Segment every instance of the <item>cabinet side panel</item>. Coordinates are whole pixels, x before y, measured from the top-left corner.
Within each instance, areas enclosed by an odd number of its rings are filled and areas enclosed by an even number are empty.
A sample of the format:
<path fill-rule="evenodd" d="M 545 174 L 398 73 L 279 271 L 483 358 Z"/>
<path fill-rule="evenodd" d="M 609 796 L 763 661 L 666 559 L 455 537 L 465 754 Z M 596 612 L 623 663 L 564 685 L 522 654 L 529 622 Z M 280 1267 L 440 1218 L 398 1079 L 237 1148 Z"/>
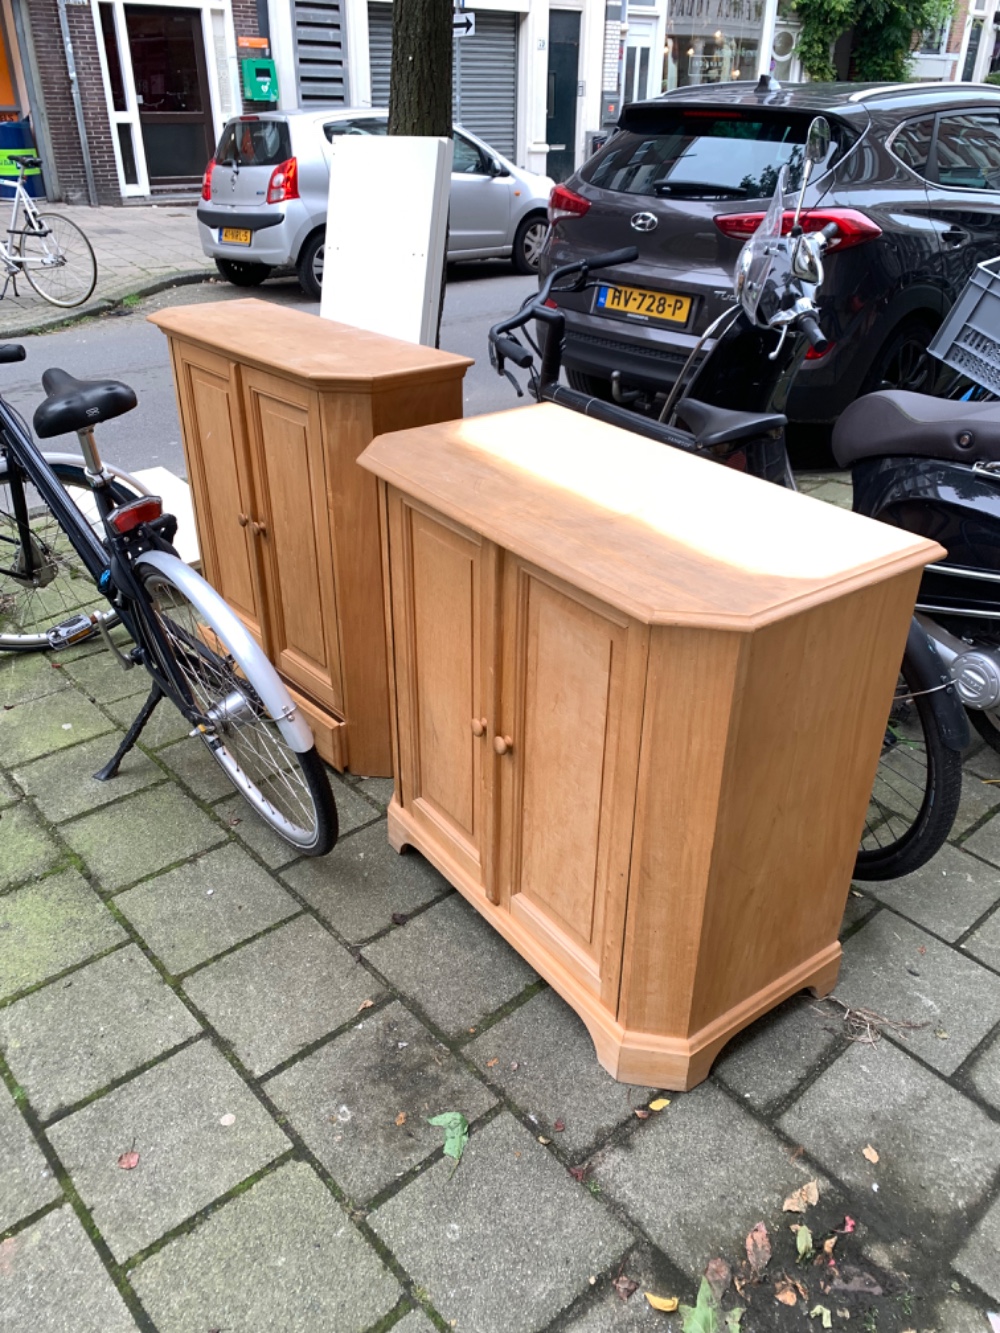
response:
<path fill-rule="evenodd" d="M 918 570 L 864 589 L 758 631 L 748 644 L 746 676 L 737 707 L 723 790 L 692 1020 L 696 1029 L 837 941 L 840 926 L 919 579 Z"/>

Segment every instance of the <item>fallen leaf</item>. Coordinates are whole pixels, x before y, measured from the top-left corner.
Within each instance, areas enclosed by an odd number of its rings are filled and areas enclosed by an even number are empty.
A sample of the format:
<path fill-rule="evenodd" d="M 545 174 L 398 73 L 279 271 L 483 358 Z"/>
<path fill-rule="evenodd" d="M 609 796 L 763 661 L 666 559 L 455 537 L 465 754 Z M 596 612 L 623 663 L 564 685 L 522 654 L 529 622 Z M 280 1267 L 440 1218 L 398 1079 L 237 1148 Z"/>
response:
<path fill-rule="evenodd" d="M 705 1269 L 705 1280 L 712 1289 L 712 1294 L 717 1301 L 721 1301 L 728 1288 L 733 1276 L 733 1271 L 724 1259 L 709 1259 Z"/>
<path fill-rule="evenodd" d="M 735 1307 L 725 1314 L 725 1322 L 727 1333 L 739 1333 L 742 1318 L 745 1311 L 742 1307 Z"/>
<path fill-rule="evenodd" d="M 800 1262 L 811 1258 L 814 1252 L 811 1230 L 803 1224 L 795 1228 L 797 1256 Z"/>
<path fill-rule="evenodd" d="M 586 1175 L 587 1167 L 585 1166 L 569 1167 L 569 1174 L 580 1183 L 583 1183 Z"/>
<path fill-rule="evenodd" d="M 760 1277 L 770 1260 L 772 1252 L 769 1238 L 765 1224 L 762 1220 L 754 1226 L 746 1238 L 746 1251 L 748 1260 L 755 1276 Z"/>
<path fill-rule="evenodd" d="M 672 1313 L 678 1309 L 679 1302 L 679 1298 L 675 1297 L 661 1297 L 649 1292 L 644 1293 L 645 1298 L 651 1307 L 656 1310 L 668 1313 Z"/>
<path fill-rule="evenodd" d="M 862 1154 L 871 1164 L 876 1164 L 880 1161 L 879 1153 L 869 1144 L 862 1150 Z"/>
<path fill-rule="evenodd" d="M 682 1318 L 682 1333 L 719 1333 L 718 1316 L 718 1306 L 708 1281 L 703 1276 L 694 1308 L 683 1304 L 679 1308 Z"/>
<path fill-rule="evenodd" d="M 561 1120 L 556 1120 L 553 1125 L 554 1132 L 562 1133 L 565 1129 L 565 1123 Z"/>
<path fill-rule="evenodd" d="M 833 1291 L 874 1296 L 882 1295 L 882 1289 L 878 1282 L 867 1272 L 853 1267 L 846 1267 L 832 1280 L 830 1288 Z"/>
<path fill-rule="evenodd" d="M 798 1299 L 798 1293 L 793 1283 L 788 1278 L 781 1278 L 775 1285 L 775 1296 L 778 1301 L 788 1306 L 796 1306 Z"/>
<path fill-rule="evenodd" d="M 467 1119 L 462 1113 L 453 1111 L 443 1113 L 427 1120 L 430 1125 L 445 1129 L 444 1154 L 455 1159 L 456 1168 L 461 1158 L 469 1136 L 469 1128 Z"/>
<path fill-rule="evenodd" d="M 818 1187 L 816 1180 L 810 1180 L 786 1198 L 783 1204 L 783 1211 L 787 1212 L 804 1213 L 808 1207 L 817 1204 L 819 1196 Z"/>
<path fill-rule="evenodd" d="M 408 914 L 400 912 L 393 912 L 391 915 L 391 920 L 394 925 L 404 925 L 408 920 Z"/>
<path fill-rule="evenodd" d="M 843 1228 L 839 1229 L 838 1234 L 849 1234 L 853 1233 L 856 1227 L 856 1221 L 850 1215 L 845 1215 L 844 1224 Z"/>
<path fill-rule="evenodd" d="M 492 1068 L 496 1066 L 499 1062 L 499 1057 L 495 1057 L 487 1061 L 487 1067 Z"/>
<path fill-rule="evenodd" d="M 366 999 L 359 1004 L 357 1012 L 361 1012 L 374 1006 L 374 1001 L 371 999 Z"/>
<path fill-rule="evenodd" d="M 405 1125 L 407 1118 L 407 1113 L 404 1111 L 400 1111 L 395 1118 L 395 1125 L 399 1127 Z"/>
<path fill-rule="evenodd" d="M 541 1145 L 547 1146 L 551 1144 L 552 1139 L 542 1135 L 538 1135 L 537 1140 Z"/>
<path fill-rule="evenodd" d="M 664 1098 L 659 1098 L 649 1103 L 649 1110 L 655 1112 L 660 1112 L 668 1106 L 670 1105 L 670 1099 Z"/>
<path fill-rule="evenodd" d="M 832 1256 L 833 1250 L 837 1242 L 837 1235 L 835 1234 L 825 1239 L 822 1246 L 823 1252 L 828 1256 Z"/>
<path fill-rule="evenodd" d="M 634 1115 L 641 1120 L 649 1119 L 651 1113 L 647 1110 L 640 1108 L 636 1108 L 634 1111 Z"/>
<path fill-rule="evenodd" d="M 223 1126 L 228 1127 L 234 1124 L 236 1119 L 235 1115 L 232 1113 L 228 1113 L 220 1117 L 219 1124 Z"/>
<path fill-rule="evenodd" d="M 946 1030 L 942 1029 L 937 1029 L 934 1034 L 936 1038 L 941 1040 L 945 1040 L 949 1039 L 949 1034 Z"/>
<path fill-rule="evenodd" d="M 130 1150 L 120 1155 L 117 1161 L 118 1166 L 124 1170 L 133 1170 L 139 1163 L 140 1157 L 139 1153 L 134 1150 Z"/>
<path fill-rule="evenodd" d="M 818 1317 L 822 1319 L 822 1327 L 825 1329 L 832 1329 L 832 1316 L 831 1312 L 827 1307 L 820 1305 L 815 1305 L 809 1313 L 810 1317 L 814 1319 Z"/>
<path fill-rule="evenodd" d="M 638 1284 L 622 1272 L 611 1284 L 623 1302 L 627 1302 L 631 1296 L 638 1288 Z"/>
<path fill-rule="evenodd" d="M 926 954 L 927 950 L 926 946 L 920 945 L 922 946 L 918 946 L 918 952 L 922 955 Z"/>

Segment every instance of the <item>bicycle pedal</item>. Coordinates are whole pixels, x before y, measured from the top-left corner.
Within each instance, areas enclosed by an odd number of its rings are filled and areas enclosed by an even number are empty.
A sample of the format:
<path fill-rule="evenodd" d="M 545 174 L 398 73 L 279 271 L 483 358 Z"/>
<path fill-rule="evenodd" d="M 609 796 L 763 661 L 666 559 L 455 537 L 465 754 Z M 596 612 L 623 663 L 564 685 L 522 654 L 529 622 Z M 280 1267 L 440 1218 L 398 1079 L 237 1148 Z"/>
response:
<path fill-rule="evenodd" d="M 50 648 L 54 650 L 64 649 L 98 635 L 99 628 L 96 617 L 81 612 L 50 628 L 46 633 Z"/>

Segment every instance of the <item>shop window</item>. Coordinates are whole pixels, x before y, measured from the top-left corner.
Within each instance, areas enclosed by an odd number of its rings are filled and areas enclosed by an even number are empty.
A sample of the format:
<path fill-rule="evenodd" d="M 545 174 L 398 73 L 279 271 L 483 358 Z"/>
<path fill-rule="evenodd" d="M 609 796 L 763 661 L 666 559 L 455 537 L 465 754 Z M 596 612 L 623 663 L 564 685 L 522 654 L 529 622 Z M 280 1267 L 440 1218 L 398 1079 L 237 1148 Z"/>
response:
<path fill-rule="evenodd" d="M 119 122 L 116 126 L 119 144 L 124 180 L 126 185 L 138 185 L 138 177 L 131 124 Z"/>
<path fill-rule="evenodd" d="M 113 4 L 102 2 L 99 6 L 101 26 L 112 98 L 112 103 L 114 111 L 123 112 L 128 110 L 115 23 Z"/>

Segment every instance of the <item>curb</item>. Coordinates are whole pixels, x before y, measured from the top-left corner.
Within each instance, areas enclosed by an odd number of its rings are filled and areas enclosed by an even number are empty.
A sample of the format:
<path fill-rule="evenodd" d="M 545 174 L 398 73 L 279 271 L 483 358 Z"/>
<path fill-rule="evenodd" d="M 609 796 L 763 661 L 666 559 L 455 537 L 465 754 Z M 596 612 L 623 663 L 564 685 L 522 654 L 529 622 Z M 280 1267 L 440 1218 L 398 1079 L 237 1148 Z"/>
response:
<path fill-rule="evenodd" d="M 130 296 L 146 297 L 174 287 L 199 284 L 219 277 L 216 270 L 207 268 L 179 272 L 138 284 L 120 296 L 99 298 L 72 310 L 59 310 L 53 306 L 23 322 L 6 328 L 0 323 L 0 340 L 9 341 L 18 338 L 61 330 L 81 321 L 121 307 Z"/>

